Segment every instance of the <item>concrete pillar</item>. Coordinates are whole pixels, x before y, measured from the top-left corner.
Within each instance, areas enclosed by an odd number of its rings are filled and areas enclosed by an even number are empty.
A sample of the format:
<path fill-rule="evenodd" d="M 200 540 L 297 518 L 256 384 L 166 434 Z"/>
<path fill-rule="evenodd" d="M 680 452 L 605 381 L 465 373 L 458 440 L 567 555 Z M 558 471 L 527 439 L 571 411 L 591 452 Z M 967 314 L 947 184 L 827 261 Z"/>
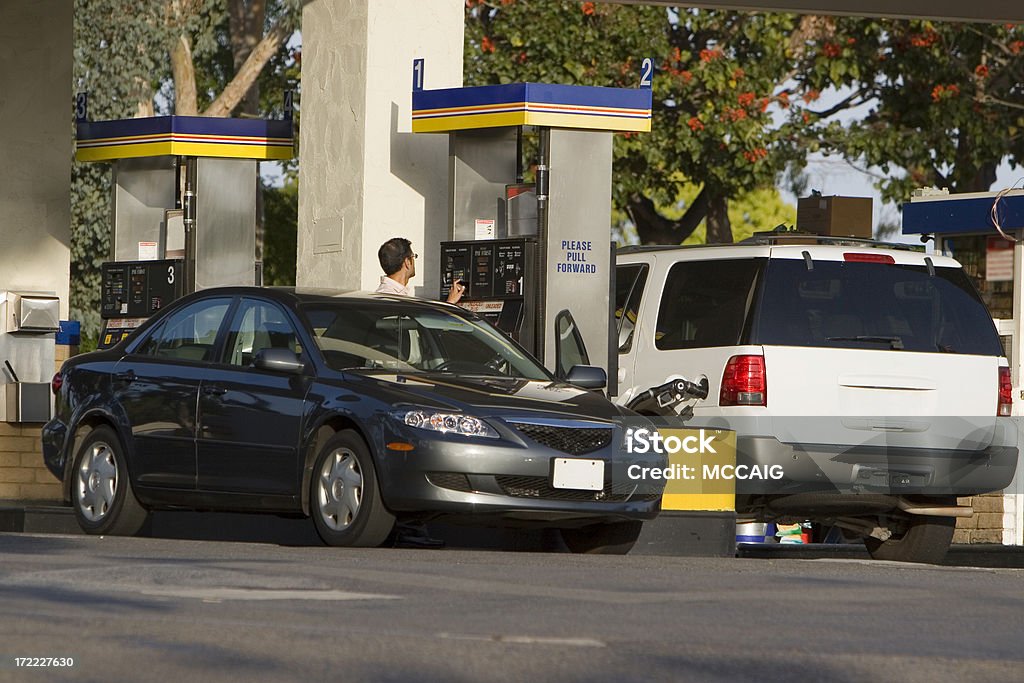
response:
<path fill-rule="evenodd" d="M 61 298 L 61 315 L 66 318 L 68 311 L 70 256 L 70 184 L 73 141 L 71 80 L 72 76 L 72 3 L 65 0 L 38 0 L 34 2 L 0 2 L 0 152 L 3 158 L 0 172 L 0 290 L 27 289 L 56 291 Z"/>
<path fill-rule="evenodd" d="M 72 65 L 73 3 L 66 0 L 36 0 L 32 2 L 0 1 L 0 216 L 0 290 L 41 290 L 58 292 L 61 318 L 67 318 L 70 259 L 70 184 L 73 143 L 72 110 Z M 59 484 L 42 466 L 38 424 L 10 424 L 0 421 L 0 499 L 52 500 L 60 497 Z M 0 325 L 0 355 L 12 358 L 22 381 L 48 382 L 54 371 L 54 335 L 45 335 L 33 345 L 32 340 L 5 334 Z M 7 384 L 8 378 L 1 374 L 0 385 Z M 0 386 L 0 400 L 5 387 Z"/>
<path fill-rule="evenodd" d="M 407 237 L 420 256 L 417 276 L 411 283 L 419 296 L 434 296 L 438 292 L 438 243 L 447 238 L 448 136 L 411 133 L 412 61 L 424 57 L 426 89 L 462 86 L 464 0 L 313 0 L 303 11 L 303 76 L 299 217 L 297 244 L 297 285 L 349 289 L 375 289 L 381 274 L 376 255 L 380 243 L 394 236 Z"/>

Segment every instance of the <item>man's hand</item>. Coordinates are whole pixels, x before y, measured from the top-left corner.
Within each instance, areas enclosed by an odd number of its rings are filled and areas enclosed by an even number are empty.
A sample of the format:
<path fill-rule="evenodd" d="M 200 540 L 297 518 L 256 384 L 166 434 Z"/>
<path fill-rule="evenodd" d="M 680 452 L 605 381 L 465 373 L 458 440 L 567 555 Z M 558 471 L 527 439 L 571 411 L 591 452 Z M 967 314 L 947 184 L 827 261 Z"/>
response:
<path fill-rule="evenodd" d="M 466 288 L 461 279 L 457 281 L 453 282 L 450 292 L 446 300 L 449 303 L 456 304 L 461 300 Z"/>

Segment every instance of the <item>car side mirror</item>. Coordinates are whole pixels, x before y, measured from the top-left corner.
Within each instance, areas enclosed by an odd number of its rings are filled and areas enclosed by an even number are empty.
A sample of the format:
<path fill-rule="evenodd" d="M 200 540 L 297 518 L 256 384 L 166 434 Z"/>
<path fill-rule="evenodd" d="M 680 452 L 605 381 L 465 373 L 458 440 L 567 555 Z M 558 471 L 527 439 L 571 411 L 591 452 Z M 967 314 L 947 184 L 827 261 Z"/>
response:
<path fill-rule="evenodd" d="M 266 348 L 257 352 L 252 364 L 257 369 L 288 374 L 300 374 L 305 370 L 305 365 L 294 352 L 286 348 Z"/>
<path fill-rule="evenodd" d="M 588 389 L 605 389 L 608 383 L 606 371 L 601 367 L 589 365 L 574 365 L 569 371 L 565 379 L 566 382 L 578 387 Z"/>

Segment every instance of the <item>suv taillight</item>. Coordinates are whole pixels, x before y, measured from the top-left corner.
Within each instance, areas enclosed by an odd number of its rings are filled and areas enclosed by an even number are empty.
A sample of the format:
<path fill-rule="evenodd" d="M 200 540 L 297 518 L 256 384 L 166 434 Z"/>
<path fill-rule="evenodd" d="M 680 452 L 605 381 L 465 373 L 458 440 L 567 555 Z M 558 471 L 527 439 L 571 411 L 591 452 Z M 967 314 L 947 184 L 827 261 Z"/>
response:
<path fill-rule="evenodd" d="M 999 367 L 998 397 L 997 416 L 1010 416 L 1012 412 L 1012 382 L 1010 368 L 1006 367 Z"/>
<path fill-rule="evenodd" d="M 719 406 L 735 406 L 739 405 L 754 406 L 766 406 L 767 394 L 767 388 L 764 357 L 759 355 L 741 355 L 731 357 L 727 363 L 723 375 L 719 402 Z"/>
<path fill-rule="evenodd" d="M 61 388 L 63 383 L 63 379 L 62 375 L 58 372 L 52 377 L 51 382 L 51 390 L 54 395 L 58 394 Z"/>

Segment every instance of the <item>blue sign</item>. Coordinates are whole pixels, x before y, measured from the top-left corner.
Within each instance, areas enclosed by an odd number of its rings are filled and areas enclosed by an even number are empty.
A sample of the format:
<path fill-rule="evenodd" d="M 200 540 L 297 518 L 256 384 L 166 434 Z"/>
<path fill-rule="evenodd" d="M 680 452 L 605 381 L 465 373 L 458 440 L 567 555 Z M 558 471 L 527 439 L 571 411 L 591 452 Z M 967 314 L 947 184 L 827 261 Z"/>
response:
<path fill-rule="evenodd" d="M 59 322 L 59 327 L 55 337 L 55 343 L 59 345 L 64 345 L 75 346 L 80 345 L 81 338 L 80 331 L 80 321 L 67 321 L 63 320 Z"/>

